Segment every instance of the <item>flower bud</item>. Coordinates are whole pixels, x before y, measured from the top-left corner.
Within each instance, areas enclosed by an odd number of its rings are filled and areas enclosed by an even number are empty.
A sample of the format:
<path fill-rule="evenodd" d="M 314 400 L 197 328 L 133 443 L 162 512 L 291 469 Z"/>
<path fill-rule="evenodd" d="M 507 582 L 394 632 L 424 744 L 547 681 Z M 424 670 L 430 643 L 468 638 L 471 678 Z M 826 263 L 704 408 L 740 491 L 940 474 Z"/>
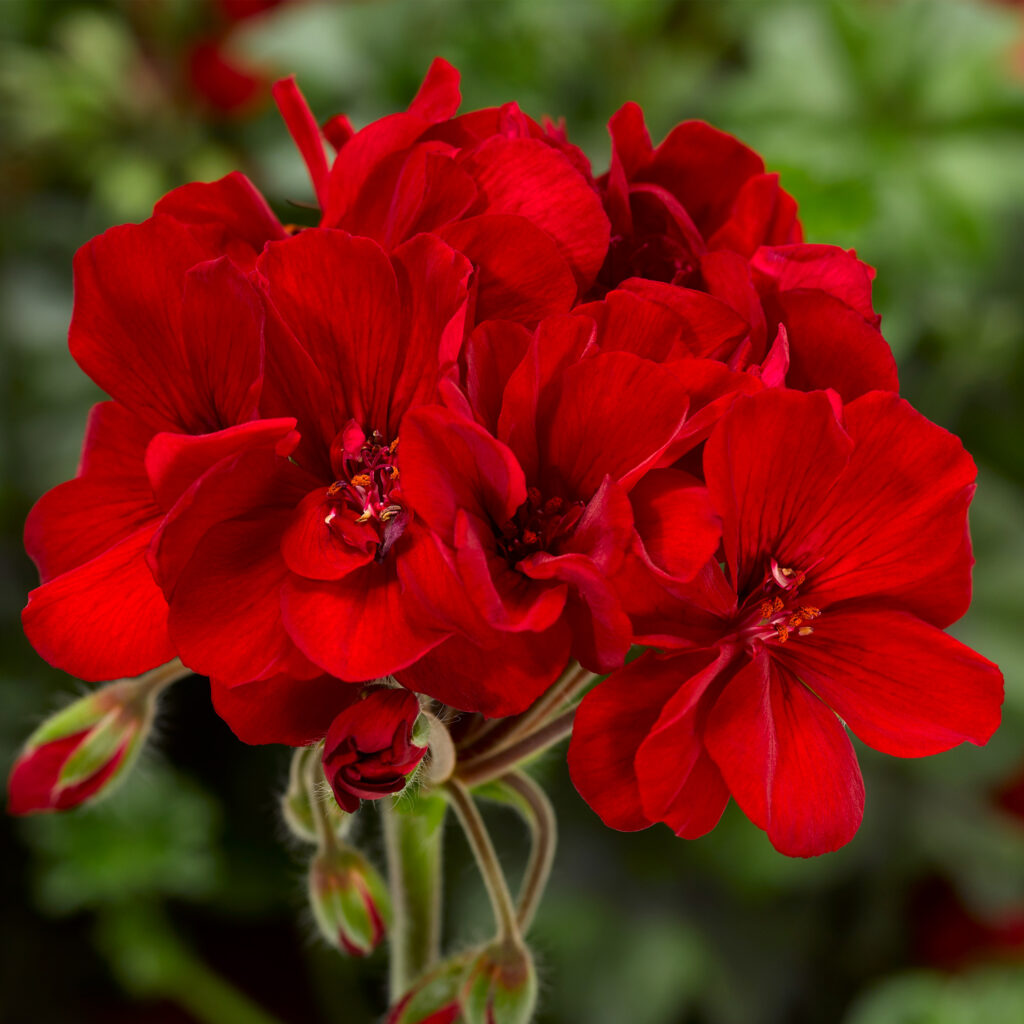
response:
<path fill-rule="evenodd" d="M 462 1024 L 463 1020 L 459 996 L 460 988 L 468 966 L 472 959 L 472 954 L 462 954 L 444 961 L 420 977 L 409 990 L 390 1011 L 384 1024 Z"/>
<path fill-rule="evenodd" d="M 532 1020 L 537 994 L 536 976 L 530 952 L 519 942 L 511 940 L 497 940 L 480 952 L 469 966 L 462 988 L 461 1001 L 465 1024 L 528 1024 Z"/>
<path fill-rule="evenodd" d="M 324 818 L 335 836 L 340 838 L 346 833 L 352 819 L 330 796 L 323 784 L 319 745 L 295 749 L 290 768 L 288 786 L 281 800 L 281 813 L 290 831 L 298 838 L 309 843 L 319 843 L 318 814 Z"/>
<path fill-rule="evenodd" d="M 365 956 L 371 953 L 384 937 L 390 912 L 387 888 L 379 873 L 357 850 L 341 844 L 331 843 L 320 849 L 311 862 L 309 876 L 309 892 L 312 909 L 321 933 L 328 942 L 353 956 Z"/>
<path fill-rule="evenodd" d="M 342 711 L 334 720 L 327 734 L 323 754 L 324 772 L 340 807 L 349 812 L 357 811 L 360 799 L 377 799 L 403 790 L 426 752 L 426 723 L 420 721 L 420 708 L 416 696 L 404 689 L 378 687 L 371 690 L 365 698 Z"/>
<path fill-rule="evenodd" d="M 116 782 L 122 779 L 142 748 L 152 722 L 157 694 L 162 687 L 154 686 L 148 676 L 134 680 L 123 680 L 111 683 L 76 701 L 44 722 L 28 739 L 14 764 L 8 782 L 8 812 L 17 815 L 72 808 L 111 790 Z"/>

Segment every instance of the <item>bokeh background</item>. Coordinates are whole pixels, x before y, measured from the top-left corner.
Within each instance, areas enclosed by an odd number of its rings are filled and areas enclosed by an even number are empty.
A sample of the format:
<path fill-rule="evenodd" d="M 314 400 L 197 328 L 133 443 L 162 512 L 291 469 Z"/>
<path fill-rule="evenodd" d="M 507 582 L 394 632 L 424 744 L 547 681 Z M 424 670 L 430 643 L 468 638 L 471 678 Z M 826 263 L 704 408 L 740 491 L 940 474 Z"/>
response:
<path fill-rule="evenodd" d="M 985 750 L 968 747 L 926 761 L 898 762 L 860 748 L 869 797 L 863 828 L 844 851 L 808 862 L 782 859 L 733 806 L 712 836 L 687 844 L 660 828 L 636 836 L 610 833 L 573 793 L 559 752 L 538 767 L 559 808 L 563 836 L 552 886 L 533 937 L 544 980 L 540 1024 L 999 1024 L 1024 1020 L 1024 410 L 1024 9 L 982 0 L 763 0 L 429 0 L 349 4 L 294 0 L 258 13 L 237 0 L 127 0 L 103 3 L 3 0 L 0 11 L 0 529 L 0 764 L 8 765 L 23 737 L 77 685 L 39 661 L 20 634 L 18 614 L 35 576 L 19 540 L 27 508 L 45 490 L 74 473 L 87 409 L 99 395 L 66 353 L 73 250 L 112 223 L 142 219 L 168 188 L 242 168 L 288 218 L 288 201 L 310 198 L 303 167 L 267 98 L 268 80 L 294 71 L 320 119 L 345 110 L 358 125 L 406 104 L 435 54 L 461 67 L 467 108 L 517 100 L 530 114 L 563 116 L 600 171 L 607 165 L 606 118 L 628 98 L 642 103 L 656 141 L 679 119 L 704 117 L 757 147 L 799 202 L 808 240 L 843 244 L 877 267 L 876 305 L 900 365 L 903 393 L 929 416 L 962 436 L 981 468 L 972 519 L 977 561 L 975 607 L 953 632 L 1002 665 L 1008 682 L 1004 726 Z M 133 780 L 99 808 L 57 818 L 0 822 L 0 1019 L 3 1023 L 363 1024 L 383 1008 L 384 955 L 353 965 L 318 943 L 303 907 L 303 854 L 288 844 L 276 812 L 288 751 L 241 746 L 213 714 L 203 682 L 194 678 L 171 691 L 154 745 Z M 454 832 L 448 871 L 449 933 L 457 944 L 484 935 L 484 894 Z M 527 854 L 517 823 L 496 811 L 493 824 L 512 865 Z"/>

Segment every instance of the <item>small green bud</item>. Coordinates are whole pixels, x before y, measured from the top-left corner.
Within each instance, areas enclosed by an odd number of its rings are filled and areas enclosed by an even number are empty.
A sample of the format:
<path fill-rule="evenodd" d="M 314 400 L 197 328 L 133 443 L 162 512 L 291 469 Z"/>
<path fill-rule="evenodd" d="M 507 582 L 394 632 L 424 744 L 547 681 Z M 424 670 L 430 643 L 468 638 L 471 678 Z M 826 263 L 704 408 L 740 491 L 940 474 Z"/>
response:
<path fill-rule="evenodd" d="M 309 895 L 312 909 L 321 933 L 330 944 L 354 956 L 365 956 L 372 952 L 384 937 L 390 916 L 388 891 L 382 877 L 361 853 L 343 844 L 331 843 L 320 849 L 311 861 L 309 875 Z"/>

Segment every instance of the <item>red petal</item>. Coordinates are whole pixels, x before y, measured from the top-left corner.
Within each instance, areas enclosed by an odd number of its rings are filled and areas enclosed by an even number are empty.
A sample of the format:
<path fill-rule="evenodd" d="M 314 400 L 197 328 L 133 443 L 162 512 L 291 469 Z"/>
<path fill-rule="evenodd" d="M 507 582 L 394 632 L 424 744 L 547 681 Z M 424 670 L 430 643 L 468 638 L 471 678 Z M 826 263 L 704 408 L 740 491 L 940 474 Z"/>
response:
<path fill-rule="evenodd" d="M 772 556 L 785 566 L 806 564 L 821 556 L 822 543 L 815 544 L 809 530 L 824 497 L 845 468 L 853 445 L 836 419 L 827 395 L 772 390 L 737 398 L 708 439 L 704 455 L 704 471 L 712 503 L 722 517 L 724 550 L 738 590 L 743 593 L 752 573 L 763 571 L 763 558 Z M 849 548 L 821 535 L 829 550 L 846 552 Z M 860 489 L 856 490 L 858 502 L 863 497 Z"/>
<path fill-rule="evenodd" d="M 512 214 L 522 216 L 551 237 L 571 267 L 582 292 L 590 285 L 601 266 L 608 248 L 610 227 L 597 193 L 565 156 L 544 141 L 533 139 L 512 139 L 495 136 L 461 157 L 462 166 L 472 175 L 483 196 L 482 211 L 488 214 Z"/>
<path fill-rule="evenodd" d="M 705 741 L 733 796 L 753 823 L 766 830 L 774 847 L 786 855 L 808 857 L 838 849 L 853 837 L 863 816 L 864 786 L 852 746 L 835 714 L 785 669 L 763 653 L 733 677 L 716 702 L 707 719 Z"/>
<path fill-rule="evenodd" d="M 702 652 L 688 657 L 661 662 L 650 652 L 611 675 L 584 698 L 576 713 L 568 757 L 569 767 L 573 782 L 580 794 L 608 826 L 625 831 L 634 831 L 648 827 L 654 822 L 644 813 L 635 766 L 636 754 L 660 715 L 664 706 L 690 675 L 702 670 L 714 657 L 714 652 Z"/>
<path fill-rule="evenodd" d="M 889 346 L 879 331 L 854 310 L 831 296 L 812 292 L 791 292 L 765 301 L 765 310 L 771 324 L 785 324 L 790 348 L 790 364 L 786 379 L 787 386 L 801 390 L 833 388 L 848 402 L 871 390 L 898 391 L 898 379 L 895 361 Z"/>
<path fill-rule="evenodd" d="M 709 241 L 709 247 L 730 249 L 748 257 L 761 245 L 794 241 L 800 238 L 799 224 L 796 219 L 796 203 L 779 185 L 778 174 L 761 174 L 748 179 L 740 189 L 730 211 L 728 219 Z"/>
<path fill-rule="evenodd" d="M 201 264 L 188 272 L 185 281 L 182 315 L 182 338 L 193 387 L 197 396 L 213 413 L 213 427 L 227 427 L 255 417 L 263 371 L 263 303 L 256 289 L 234 264 L 223 257 L 217 261 Z"/>
<path fill-rule="evenodd" d="M 341 717 L 335 720 L 328 731 L 324 751 L 324 758 L 330 757 L 343 739 L 351 735 L 356 739 L 359 750 L 370 752 L 386 750 L 392 746 L 396 733 L 405 722 L 410 728 L 420 712 L 420 705 L 414 694 L 404 689 L 375 687 L 367 692 L 365 698 L 352 702 Z M 423 748 L 416 748 L 422 754 Z"/>
<path fill-rule="evenodd" d="M 358 524 L 346 509 L 338 509 L 327 499 L 326 488 L 320 487 L 308 494 L 296 510 L 293 518 L 283 536 L 281 550 L 290 571 L 306 578 L 320 580 L 336 580 L 366 565 L 374 559 L 377 550 L 378 538 L 374 529 L 367 524 Z"/>
<path fill-rule="evenodd" d="M 432 123 L 440 122 L 455 116 L 461 101 L 459 88 L 460 72 L 443 58 L 437 57 L 432 62 L 418 92 L 408 107 L 408 113 Z"/>
<path fill-rule="evenodd" d="M 356 419 L 365 429 L 385 431 L 396 426 L 402 410 L 392 408 L 394 384 L 407 356 L 400 333 L 399 287 L 389 258 L 376 243 L 337 231 L 306 231 L 284 242 L 269 245 L 257 264 L 266 278 L 269 297 L 331 387 L 335 429 L 340 430 L 349 419 Z"/>
<path fill-rule="evenodd" d="M 871 283 L 874 273 L 873 269 L 856 258 L 854 254 L 835 246 L 816 244 L 763 246 L 751 255 L 749 263 L 755 285 L 762 296 L 799 290 L 823 292 L 850 306 L 873 326 L 877 326 L 879 319 L 872 306 Z"/>
<path fill-rule="evenodd" d="M 963 545 L 967 511 L 976 474 L 974 463 L 957 438 L 928 420 L 895 394 L 871 393 L 845 407 L 846 429 L 855 443 L 849 465 L 831 492 L 810 496 L 802 517 L 805 533 L 820 559 L 808 581 L 808 598 L 820 606 L 869 595 L 883 595 L 924 616 L 936 610 L 937 595 L 945 595 L 945 607 L 957 608 L 969 592 L 971 560 Z M 944 577 L 936 579 L 936 570 L 942 570 Z"/>
<path fill-rule="evenodd" d="M 676 126 L 656 149 L 650 163 L 637 173 L 634 180 L 655 182 L 668 190 L 681 201 L 705 237 L 710 237 L 727 219 L 739 190 L 748 179 L 763 172 L 764 166 L 760 157 L 733 137 L 700 121 L 689 121 Z"/>
<path fill-rule="evenodd" d="M 230 686 L 215 679 L 210 680 L 214 708 L 239 739 L 248 744 L 280 743 L 295 747 L 308 745 L 324 737 L 336 715 L 360 698 L 360 687 L 326 675 L 303 680 L 280 674 L 266 679 Z"/>
<path fill-rule="evenodd" d="M 272 90 L 273 97 L 293 139 L 305 162 L 314 188 L 318 203 L 322 211 L 326 211 L 328 203 L 328 163 L 319 127 L 295 81 L 294 75 L 274 83 Z"/>
<path fill-rule="evenodd" d="M 273 510 L 255 518 L 222 523 L 207 531 L 195 548 L 193 556 L 181 572 L 171 600 L 170 629 L 182 660 L 197 673 L 217 678 L 227 686 L 281 674 L 311 677 L 318 671 L 300 654 L 284 629 L 281 612 L 281 587 L 290 575 L 280 553 L 280 539 L 290 513 Z"/>
<path fill-rule="evenodd" d="M 460 220 L 438 231 L 444 240 L 467 256 L 477 269 L 477 320 L 504 319 L 530 323 L 550 314 L 568 311 L 576 297 L 577 288 L 570 266 L 550 236 L 523 217 L 492 213 Z"/>
<path fill-rule="evenodd" d="M 298 439 L 293 418 L 270 420 L 257 420 L 211 434 L 197 435 L 163 433 L 155 435 L 145 451 L 145 469 L 156 500 L 164 511 L 169 511 L 178 499 L 208 470 L 220 461 L 256 448 L 271 448 L 284 457 L 291 453 Z"/>
<path fill-rule="evenodd" d="M 69 336 L 70 351 L 81 367 L 104 390 L 157 429 L 201 433 L 222 426 L 208 396 L 198 393 L 182 338 L 182 299 L 186 270 L 220 254 L 198 240 L 186 225 L 159 215 L 143 223 L 112 228 L 82 247 L 75 256 L 75 304 Z"/>
<path fill-rule="evenodd" d="M 750 331 L 750 324 L 726 301 L 703 292 L 639 278 L 631 278 L 622 283 L 621 289 L 669 309 L 683 324 L 683 339 L 689 352 L 693 355 L 727 360 Z M 630 344 L 623 347 L 642 355 L 654 357 Z M 610 300 L 620 292 L 616 290 L 606 297 Z M 608 345 L 602 340 L 602 347 L 607 349 Z"/>
<path fill-rule="evenodd" d="M 716 552 L 721 536 L 721 522 L 711 505 L 707 490 L 694 478 L 677 470 L 664 469 L 651 472 L 638 483 L 631 493 L 635 526 L 645 554 L 657 570 L 681 580 L 691 580 Z"/>
<path fill-rule="evenodd" d="M 372 180 L 387 159 L 411 146 L 430 126 L 430 122 L 419 115 L 402 112 L 387 116 L 371 123 L 351 137 L 339 152 L 330 169 L 327 204 L 323 208 L 322 227 L 344 226 L 363 200 L 362 191 L 364 187 L 373 189 Z"/>
<path fill-rule="evenodd" d="M 632 179 L 653 157 L 654 149 L 645 125 L 642 110 L 636 103 L 627 102 L 610 118 L 608 127 L 616 160 L 620 163 L 627 178 Z"/>
<path fill-rule="evenodd" d="M 436 399 L 439 371 L 457 360 L 465 334 L 469 282 L 473 268 L 464 256 L 432 235 L 419 235 L 394 251 L 393 261 L 397 277 L 402 315 L 400 331 L 402 342 L 400 355 L 395 354 L 400 364 L 391 399 L 392 417 L 388 427 L 397 436 L 399 419 L 405 410 Z"/>
<path fill-rule="evenodd" d="M 211 256 L 225 253 L 242 266 L 249 268 L 267 241 L 287 238 L 284 229 L 262 196 L 245 176 L 238 172 L 232 172 L 217 181 L 210 183 L 191 183 L 175 189 L 160 200 L 154 208 L 154 214 L 163 214 L 203 230 L 203 237 L 212 237 L 216 231 L 221 236 Z"/>
<path fill-rule="evenodd" d="M 30 592 L 28 604 L 21 616 L 27 637 L 44 660 L 70 674 L 92 682 L 135 676 L 170 660 L 177 654 L 167 634 L 167 604 L 148 567 L 145 556 L 156 524 L 149 525 L 102 552 L 96 557 Z"/>
<path fill-rule="evenodd" d="M 732 651 L 691 652 L 666 659 L 665 664 L 675 670 L 679 689 L 668 700 L 637 752 L 635 766 L 644 811 L 652 820 L 664 822 L 683 838 L 698 838 L 714 828 L 725 809 L 729 794 L 718 770 L 701 742 L 699 711 L 703 696 L 732 658 Z"/>
<path fill-rule="evenodd" d="M 79 477 L 58 486 L 40 498 L 29 514 L 25 528 L 25 545 L 44 582 L 85 563 L 145 527 L 152 527 L 161 515 L 144 470 L 143 459 L 153 429 L 115 402 L 104 402 L 93 407 L 89 417 Z"/>
<path fill-rule="evenodd" d="M 498 420 L 506 384 L 528 349 L 531 339 L 530 333 L 521 325 L 507 321 L 488 321 L 479 325 L 467 338 L 463 353 L 465 391 L 474 414 L 481 423 L 493 433 L 497 432 Z"/>
<path fill-rule="evenodd" d="M 686 416 L 687 393 L 670 371 L 627 353 L 606 353 L 570 366 L 561 376 L 560 387 L 549 406 L 539 413 L 537 431 L 538 446 L 555 484 L 567 485 L 573 495 L 589 500 L 607 475 L 627 489 L 655 462 L 679 430 Z"/>
<path fill-rule="evenodd" d="M 432 697 L 451 707 L 492 717 L 503 717 L 524 712 L 562 673 L 569 658 L 569 631 L 560 625 L 541 633 L 493 633 L 491 646 L 481 647 L 462 637 L 454 636 L 427 653 L 412 665 L 395 673 L 398 680 L 411 689 Z"/>
<path fill-rule="evenodd" d="M 398 461 L 403 493 L 417 516 L 424 520 L 431 529 L 450 544 L 454 543 L 457 511 L 461 510 L 499 525 L 510 519 L 526 498 L 526 485 L 523 472 L 510 449 L 473 422 L 439 406 L 411 411 L 403 422 Z"/>
<path fill-rule="evenodd" d="M 941 631 L 902 611 L 830 609 L 814 622 L 814 633 L 778 650 L 778 658 L 836 710 L 854 732 L 868 744 L 890 755 L 909 757 L 924 756 L 944 751 L 966 740 L 983 745 L 999 725 L 1003 691 L 1002 676 L 995 665 Z"/>
<path fill-rule="evenodd" d="M 325 670 L 344 679 L 359 681 L 381 678 L 409 665 L 443 640 L 446 635 L 414 621 L 415 605 L 403 595 L 395 563 L 402 553 L 397 547 L 383 562 L 369 564 L 336 581 L 322 582 L 291 576 L 284 585 L 282 599 L 285 621 L 289 634 L 308 657 Z"/>

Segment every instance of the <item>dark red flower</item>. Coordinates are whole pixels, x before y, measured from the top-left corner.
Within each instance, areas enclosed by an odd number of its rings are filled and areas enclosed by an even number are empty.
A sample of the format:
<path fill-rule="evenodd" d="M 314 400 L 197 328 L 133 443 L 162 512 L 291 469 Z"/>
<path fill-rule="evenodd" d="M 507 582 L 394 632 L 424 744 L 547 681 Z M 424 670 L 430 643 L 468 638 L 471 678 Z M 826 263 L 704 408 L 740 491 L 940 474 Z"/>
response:
<path fill-rule="evenodd" d="M 830 394 L 769 391 L 738 399 L 707 441 L 703 463 L 712 504 L 722 518 L 725 573 L 712 561 L 694 584 L 673 584 L 665 573 L 660 592 L 628 590 L 638 638 L 669 650 L 666 656 L 647 654 L 614 675 L 585 698 L 578 715 L 569 760 L 577 788 L 610 826 L 632 830 L 662 820 L 684 837 L 700 836 L 716 824 L 730 794 L 782 853 L 807 856 L 838 848 L 853 836 L 863 812 L 863 784 L 845 726 L 874 748 L 899 756 L 922 756 L 948 749 L 965 740 L 984 744 L 999 722 L 1003 683 L 997 667 L 942 632 L 969 604 L 971 559 L 965 519 L 976 470 L 958 442 L 892 394 L 869 393 L 838 411 Z M 671 517 L 671 505 L 653 512 Z"/>
<path fill-rule="evenodd" d="M 339 227 L 393 248 L 420 232 L 430 231 L 466 255 L 476 268 L 476 319 L 501 318 L 530 322 L 550 313 L 564 312 L 590 287 L 606 253 L 610 229 L 581 152 L 545 130 L 512 105 L 455 117 L 460 100 L 458 71 L 440 58 L 435 60 L 407 111 L 386 116 L 355 133 L 345 118 L 333 118 L 321 131 L 291 78 L 276 84 L 275 98 L 307 165 L 322 212 L 321 227 Z M 338 152 L 330 165 L 323 149 L 325 137 Z"/>
<path fill-rule="evenodd" d="M 505 383 L 497 365 L 516 344 L 517 334 L 497 325 L 476 337 L 466 409 L 424 409 L 409 415 L 398 460 L 406 492 L 416 513 L 439 543 L 434 549 L 425 545 L 416 555 L 436 568 L 415 574 L 424 607 L 433 608 L 443 625 L 460 634 L 397 675 L 407 685 L 449 703 L 494 714 L 516 714 L 558 676 L 570 655 L 597 672 L 621 665 L 633 633 L 609 580 L 617 571 L 634 532 L 629 493 L 660 459 L 686 422 L 688 391 L 672 372 L 629 353 L 592 353 L 593 322 L 581 316 L 543 320 Z M 697 501 L 690 516 L 675 523 L 680 551 L 688 543 L 692 576 L 718 545 L 718 521 Z M 532 678 L 517 678 L 528 665 Z M 483 372 L 486 358 L 495 373 Z"/>
<path fill-rule="evenodd" d="M 324 229 L 269 245 L 255 266 L 268 311 L 265 326 L 266 378 L 261 400 L 264 416 L 294 416 L 301 436 L 291 450 L 256 445 L 202 476 L 166 521 L 153 544 L 153 564 L 170 604 L 170 631 L 180 655 L 189 666 L 231 687 L 279 675 L 283 684 L 327 672 L 342 679 L 361 681 L 385 676 L 416 660 L 448 635 L 421 616 L 404 580 L 422 532 L 396 469 L 396 452 L 406 410 L 435 400 L 443 368 L 455 360 L 461 343 L 471 267 L 461 255 L 431 236 L 419 236 L 387 255 L 375 242 Z"/>
<path fill-rule="evenodd" d="M 606 291 L 633 277 L 699 288 L 703 277 L 701 259 L 705 254 L 723 249 L 749 258 L 759 246 L 799 242 L 803 239 L 794 201 L 779 185 L 777 175 L 766 173 L 761 157 L 734 138 L 698 120 L 678 124 L 657 148 L 653 147 L 639 106 L 628 102 L 608 122 L 612 143 L 611 169 L 598 182 L 612 226 L 612 241 L 598 279 L 600 289 Z"/>
<path fill-rule="evenodd" d="M 407 690 L 378 687 L 369 691 L 363 699 L 355 702 L 336 717 L 327 732 L 322 757 L 324 772 L 339 805 L 348 812 L 354 812 L 362 799 L 376 800 L 403 790 L 428 749 L 413 741 L 414 729 L 421 710 L 417 698 Z"/>

